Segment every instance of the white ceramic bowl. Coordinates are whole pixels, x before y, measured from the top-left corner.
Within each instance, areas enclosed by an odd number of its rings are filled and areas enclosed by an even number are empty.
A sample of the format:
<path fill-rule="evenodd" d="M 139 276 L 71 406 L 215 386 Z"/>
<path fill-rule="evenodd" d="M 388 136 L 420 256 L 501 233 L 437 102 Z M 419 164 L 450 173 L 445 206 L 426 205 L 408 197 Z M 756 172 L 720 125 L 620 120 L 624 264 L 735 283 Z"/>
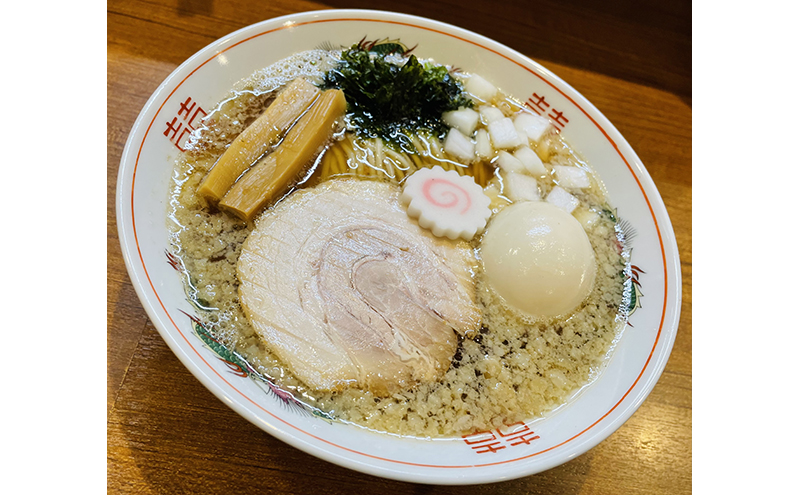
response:
<path fill-rule="evenodd" d="M 117 188 L 117 210 L 120 239 L 130 277 L 146 311 L 168 345 L 188 369 L 221 400 L 255 425 L 293 446 L 318 457 L 355 470 L 392 479 L 435 484 L 473 484 L 511 479 L 547 470 L 584 453 L 611 434 L 634 413 L 655 385 L 668 359 L 677 329 L 681 299 L 680 265 L 674 234 L 661 198 L 640 159 L 610 122 L 588 101 L 558 77 L 530 59 L 494 41 L 459 28 L 422 18 L 377 11 L 330 10 L 280 17 L 241 29 L 207 46 L 182 64 L 162 83 L 145 105 L 132 129 L 122 157 Z M 611 204 L 637 234 L 633 240 L 632 263 L 640 268 L 641 301 L 603 374 L 561 408 L 539 420 L 465 438 L 434 440 L 396 437 L 322 419 L 290 407 L 230 363 L 223 361 L 194 331 L 191 305 L 187 302 L 179 273 L 169 264 L 166 213 L 172 164 L 189 130 L 217 103 L 236 82 L 257 70 L 298 51 L 314 48 L 326 43 L 348 46 L 362 39 L 398 38 L 409 46 L 417 45 L 414 54 L 488 76 L 502 89 L 531 106 L 541 106 L 556 124 L 563 123 L 562 135 L 592 163 L 607 188 Z"/>

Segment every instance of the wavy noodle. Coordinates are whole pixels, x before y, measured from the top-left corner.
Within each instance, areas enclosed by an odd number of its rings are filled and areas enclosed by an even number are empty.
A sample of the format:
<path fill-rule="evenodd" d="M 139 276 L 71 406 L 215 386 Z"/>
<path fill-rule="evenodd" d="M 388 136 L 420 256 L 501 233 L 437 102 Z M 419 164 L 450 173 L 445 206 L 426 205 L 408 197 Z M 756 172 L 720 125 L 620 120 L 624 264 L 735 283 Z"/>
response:
<path fill-rule="evenodd" d="M 331 150 L 335 158 L 335 163 L 337 164 L 333 168 L 336 174 L 343 173 L 347 168 L 347 159 L 343 151 L 341 146 L 334 145 Z"/>
<path fill-rule="evenodd" d="M 341 174 L 351 174 L 353 167 L 357 167 L 358 162 L 355 156 L 354 144 L 351 136 L 348 132 L 342 141 L 339 142 L 340 149 L 345 157 L 343 161 L 342 168 L 339 172 Z"/>
<path fill-rule="evenodd" d="M 411 154 L 409 155 L 412 161 L 413 167 L 414 165 L 414 170 L 417 170 L 424 167 L 425 166 L 420 156 L 416 154 Z"/>
<path fill-rule="evenodd" d="M 439 139 L 429 133 L 407 134 L 403 136 L 403 145 L 397 149 L 388 146 L 379 138 L 363 139 L 349 132 L 328 150 L 319 171 L 319 180 L 324 180 L 336 176 L 354 176 L 400 183 L 409 175 L 422 168 L 428 168 L 438 165 L 447 170 L 454 170 L 460 175 L 471 175 L 478 184 L 485 187 L 492 174 L 490 165 L 481 161 L 468 165 L 459 163 L 448 158 Z"/>
<path fill-rule="evenodd" d="M 413 165 L 410 158 L 408 154 L 398 152 L 387 148 L 386 152 L 387 156 L 395 162 L 395 166 L 399 169 L 405 171 L 411 169 Z"/>
<path fill-rule="evenodd" d="M 472 170 L 472 175 L 476 183 L 483 185 L 485 185 L 487 181 L 486 181 L 484 176 L 485 168 L 482 162 L 478 162 L 473 165 Z"/>
<path fill-rule="evenodd" d="M 385 155 L 383 149 L 384 147 L 382 138 L 372 140 L 374 152 L 374 161 L 373 165 L 377 168 L 384 168 L 384 159 Z M 391 174 L 386 174 L 391 177 Z"/>
<path fill-rule="evenodd" d="M 411 135 L 411 141 L 413 146 L 417 154 L 426 155 L 430 155 L 431 153 L 430 146 L 417 135 Z"/>
<path fill-rule="evenodd" d="M 441 147 L 439 140 L 433 138 L 429 138 L 425 141 L 429 144 L 429 148 L 431 155 L 437 158 L 444 158 L 444 153 Z"/>

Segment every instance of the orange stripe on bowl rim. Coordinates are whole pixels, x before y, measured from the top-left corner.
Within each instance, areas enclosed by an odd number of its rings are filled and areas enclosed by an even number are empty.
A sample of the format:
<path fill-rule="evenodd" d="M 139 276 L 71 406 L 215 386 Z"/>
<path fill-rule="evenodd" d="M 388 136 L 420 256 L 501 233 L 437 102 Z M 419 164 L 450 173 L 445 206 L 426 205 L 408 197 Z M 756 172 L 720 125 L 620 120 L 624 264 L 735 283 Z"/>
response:
<path fill-rule="evenodd" d="M 668 274 L 665 249 L 661 232 L 655 213 L 648 197 L 636 173 L 615 142 L 601 126 L 579 105 L 573 99 L 544 77 L 517 61 L 493 49 L 476 42 L 448 32 L 407 22 L 361 18 L 334 18 L 330 19 L 320 19 L 283 25 L 251 36 L 233 44 L 204 61 L 195 68 L 172 90 L 159 107 L 146 130 L 137 154 L 132 177 L 131 194 L 131 218 L 133 233 L 142 267 L 152 291 L 171 323 L 184 340 L 206 366 L 221 380 L 233 390 L 260 410 L 289 427 L 320 442 L 351 453 L 382 461 L 417 467 L 452 469 L 495 466 L 528 459 L 556 449 L 574 440 L 593 428 L 612 413 L 625 400 L 644 374 L 652 359 L 661 336 L 666 315 L 668 295 Z M 515 64 L 539 78 L 567 99 L 589 119 L 603 134 L 626 165 L 634 178 L 647 204 L 656 229 L 661 250 L 664 280 L 664 294 L 661 318 L 655 340 L 644 366 L 633 383 L 621 398 L 604 414 L 594 422 L 578 433 L 558 444 L 534 453 L 512 459 L 489 463 L 460 465 L 437 465 L 418 463 L 386 458 L 348 448 L 312 434 L 282 419 L 260 405 L 225 379 L 201 354 L 175 322 L 159 296 L 147 270 L 136 233 L 136 227 L 134 209 L 134 195 L 136 172 L 143 147 L 154 122 L 166 103 L 181 86 L 202 67 L 222 53 L 246 42 L 277 31 L 303 25 L 329 22 L 371 22 L 400 25 L 428 31 L 454 38 L 486 50 Z"/>

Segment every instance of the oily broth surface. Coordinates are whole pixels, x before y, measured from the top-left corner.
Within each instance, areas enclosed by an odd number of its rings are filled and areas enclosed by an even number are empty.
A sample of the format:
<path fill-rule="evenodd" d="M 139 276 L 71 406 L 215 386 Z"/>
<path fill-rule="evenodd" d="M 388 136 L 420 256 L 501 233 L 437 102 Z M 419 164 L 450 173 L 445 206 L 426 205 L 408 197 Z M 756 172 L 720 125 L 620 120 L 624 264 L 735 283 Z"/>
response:
<path fill-rule="evenodd" d="M 485 282 L 480 271 L 476 274 L 478 301 L 483 313 L 483 327 L 478 337 L 461 341 L 450 369 L 441 381 L 422 385 L 387 398 L 379 398 L 366 391 L 351 389 L 335 393 L 318 392 L 307 388 L 282 366 L 252 329 L 238 302 L 236 263 L 251 226 L 210 208 L 194 193 L 202 180 L 229 143 L 270 104 L 273 92 L 301 74 L 315 82 L 336 60 L 330 53 L 316 50 L 298 54 L 256 73 L 239 83 L 211 114 L 188 152 L 179 157 L 175 165 L 169 222 L 172 238 L 172 250 L 185 266 L 187 295 L 200 309 L 198 316 L 223 344 L 245 356 L 252 366 L 302 401 L 345 422 L 395 434 L 434 437 L 455 435 L 538 417 L 565 402 L 568 397 L 590 381 L 602 367 L 625 322 L 621 309 L 624 305 L 626 258 L 621 252 L 620 234 L 608 210 L 602 185 L 592 177 L 593 186 L 573 194 L 582 201 L 575 217 L 582 219 L 599 265 L 595 285 L 588 299 L 569 317 L 533 322 L 506 305 Z M 555 133 L 548 133 L 540 143 L 548 171 L 555 165 L 574 165 L 591 170 Z M 497 173 L 490 183 L 495 213 L 509 203 L 502 195 L 502 181 Z M 495 102 L 507 114 L 517 109 L 504 98 Z M 555 183 L 539 180 L 543 198 Z M 472 241 L 479 256 L 479 238 Z"/>

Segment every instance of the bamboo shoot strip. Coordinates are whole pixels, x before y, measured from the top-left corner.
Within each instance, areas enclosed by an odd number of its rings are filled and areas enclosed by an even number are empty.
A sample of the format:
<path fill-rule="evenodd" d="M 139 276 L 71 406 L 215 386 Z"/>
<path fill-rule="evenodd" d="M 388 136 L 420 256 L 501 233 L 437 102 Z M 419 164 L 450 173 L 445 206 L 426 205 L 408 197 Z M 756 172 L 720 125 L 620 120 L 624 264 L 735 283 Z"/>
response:
<path fill-rule="evenodd" d="M 245 173 L 230 189 L 219 204 L 219 208 L 246 221 L 251 221 L 261 209 L 291 185 L 291 181 L 300 174 L 303 167 L 308 164 L 326 142 L 331 138 L 334 124 L 345 112 L 346 104 L 344 93 L 340 90 L 326 90 L 289 131 L 276 150 Z"/>
<path fill-rule="evenodd" d="M 241 175 L 262 157 L 298 119 L 303 113 L 319 96 L 320 90 L 303 78 L 297 78 L 280 93 L 262 115 L 246 128 L 231 144 L 202 182 L 197 192 L 212 204 L 217 204 Z"/>

